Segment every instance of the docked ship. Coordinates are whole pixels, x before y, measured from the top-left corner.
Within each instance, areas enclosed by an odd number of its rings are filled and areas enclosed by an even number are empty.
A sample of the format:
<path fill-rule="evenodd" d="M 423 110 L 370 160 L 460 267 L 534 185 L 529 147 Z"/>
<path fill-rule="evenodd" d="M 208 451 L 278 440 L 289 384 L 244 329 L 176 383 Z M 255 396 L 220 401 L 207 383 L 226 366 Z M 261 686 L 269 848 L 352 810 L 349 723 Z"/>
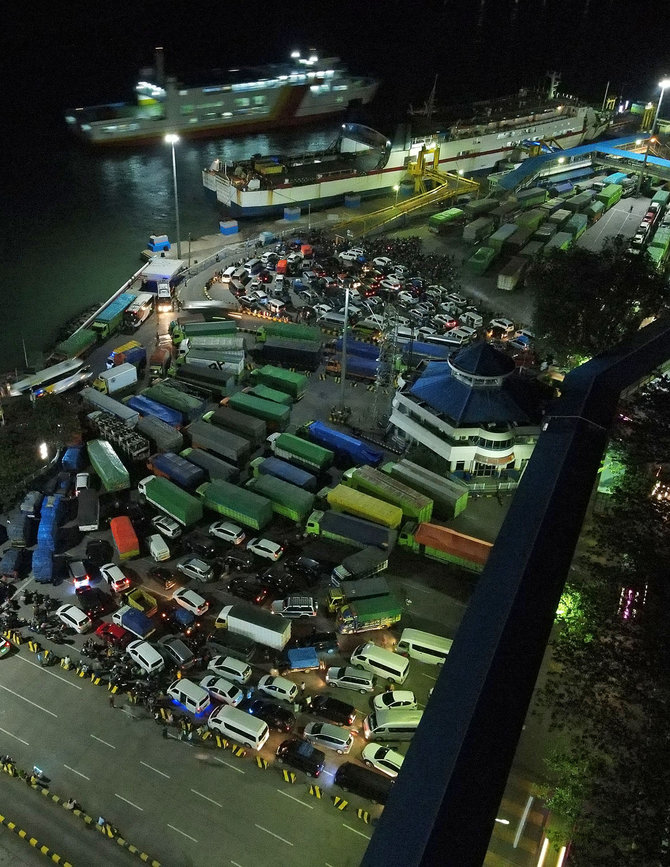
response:
<path fill-rule="evenodd" d="M 243 134 L 274 128 L 284 128 L 318 122 L 335 117 L 350 109 L 370 103 L 380 83 L 374 78 L 350 74 L 337 57 L 321 58 L 312 52 L 307 58 L 294 51 L 288 63 L 209 72 L 206 81 L 179 81 L 174 77 L 165 77 L 163 51 L 158 47 L 154 69 L 141 71 L 142 78 L 135 87 L 137 103 L 119 103 L 69 109 L 65 117 L 69 128 L 87 142 L 97 146 L 133 146 L 156 141 L 169 132 L 188 137 L 210 137 Z"/>
<path fill-rule="evenodd" d="M 470 176 L 489 172 L 502 163 L 519 162 L 528 155 L 528 144 L 540 142 L 549 143 L 551 147 L 567 149 L 595 139 L 607 129 L 610 116 L 576 100 L 538 99 L 534 102 L 525 95 L 521 98 L 477 105 L 477 113 L 465 122 L 456 122 L 442 129 L 421 135 L 407 135 L 400 144 L 394 144 L 379 132 L 352 124 L 344 124 L 336 141 L 326 151 L 288 156 L 266 156 L 230 163 L 218 158 L 203 173 L 203 186 L 232 217 L 250 217 L 281 213 L 286 207 L 317 208 L 341 204 L 347 195 L 370 197 L 390 192 L 402 183 L 409 162 L 415 159 L 421 150 L 439 148 L 439 170 Z"/>

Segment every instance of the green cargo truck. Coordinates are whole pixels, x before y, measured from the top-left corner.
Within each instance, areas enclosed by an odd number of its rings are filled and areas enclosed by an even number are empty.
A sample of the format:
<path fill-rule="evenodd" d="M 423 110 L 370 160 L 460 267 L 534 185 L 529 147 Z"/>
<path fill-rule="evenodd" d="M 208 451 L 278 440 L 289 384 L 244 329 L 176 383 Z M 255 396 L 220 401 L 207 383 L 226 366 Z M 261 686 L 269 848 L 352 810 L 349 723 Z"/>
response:
<path fill-rule="evenodd" d="M 519 212 L 520 206 L 515 202 L 511 201 L 507 201 L 501 203 L 498 207 L 488 213 L 488 216 L 493 219 L 495 227 L 499 227 L 506 223 L 514 223 L 514 216 Z"/>
<path fill-rule="evenodd" d="M 621 199 L 623 188 L 620 184 L 608 184 L 596 196 L 597 200 L 603 202 L 606 211 Z"/>
<path fill-rule="evenodd" d="M 494 248 L 487 246 L 483 246 L 476 249 L 472 255 L 467 260 L 465 264 L 468 270 L 473 273 L 480 275 L 484 273 L 499 253 Z"/>
<path fill-rule="evenodd" d="M 534 207 L 545 202 L 547 198 L 547 190 L 542 187 L 535 187 L 522 190 L 516 194 L 516 199 L 518 204 L 525 209 Z"/>
<path fill-rule="evenodd" d="M 329 587 L 326 603 L 329 614 L 334 614 L 344 603 L 389 596 L 390 590 L 386 577 L 376 576 L 354 580 L 344 580 L 336 587 Z M 373 549 L 379 554 L 379 549 Z"/>
<path fill-rule="evenodd" d="M 402 616 L 402 608 L 398 602 L 392 595 L 390 595 L 347 603 L 339 609 L 336 619 L 336 630 L 343 634 L 351 634 L 388 628 L 394 624 L 399 622 Z"/>
<path fill-rule="evenodd" d="M 93 329 L 87 328 L 82 328 L 77 331 L 68 338 L 56 345 L 53 355 L 54 362 L 82 356 L 97 343 L 98 335 Z"/>
<path fill-rule="evenodd" d="M 605 209 L 603 202 L 597 201 L 592 201 L 584 211 L 584 212 L 591 223 L 593 223 L 600 219 Z"/>
<path fill-rule="evenodd" d="M 546 213 L 540 208 L 534 208 L 523 212 L 517 217 L 516 222 L 519 227 L 523 227 L 530 228 L 534 232 L 546 218 Z"/>
<path fill-rule="evenodd" d="M 569 232 L 575 241 L 581 237 L 588 227 L 588 218 L 586 214 L 576 213 L 562 226 L 564 232 Z"/>
<path fill-rule="evenodd" d="M 132 293 L 121 293 L 108 304 L 100 311 L 90 326 L 97 333 L 102 341 L 114 334 L 120 327 L 123 321 L 125 311 L 137 297 Z"/>
<path fill-rule="evenodd" d="M 237 331 L 237 322 L 230 320 L 220 320 L 208 322 L 184 322 L 174 321 L 170 323 L 169 332 L 175 345 L 177 345 L 184 339 L 194 337 L 220 335 L 235 335 Z"/>
<path fill-rule="evenodd" d="M 304 395 L 309 381 L 307 377 L 301 374 L 272 365 L 265 365 L 251 372 L 251 379 L 255 382 L 259 382 L 271 388 L 287 393 L 295 400 L 299 400 Z"/>
<path fill-rule="evenodd" d="M 315 495 L 295 485 L 268 474 L 263 474 L 250 479 L 246 484 L 247 489 L 271 501 L 274 512 L 298 523 L 303 523 L 312 512 L 314 505 Z"/>
<path fill-rule="evenodd" d="M 192 395 L 170 386 L 159 383 L 143 390 L 141 394 L 150 399 L 181 412 L 187 418 L 192 419 L 201 413 L 205 406 L 206 402 Z"/>
<path fill-rule="evenodd" d="M 267 337 L 274 337 L 292 340 L 321 342 L 322 336 L 320 329 L 313 326 L 282 322 L 271 322 L 262 326 L 256 331 L 256 340 L 260 342 L 266 341 Z"/>
<path fill-rule="evenodd" d="M 487 246 L 493 247 L 499 254 L 505 241 L 515 233 L 518 227 L 515 223 L 505 223 L 496 230 L 487 240 Z"/>
<path fill-rule="evenodd" d="M 129 473 L 123 464 L 110 443 L 104 440 L 95 439 L 87 442 L 87 450 L 90 463 L 102 482 L 105 491 L 110 492 L 130 489 Z"/>
<path fill-rule="evenodd" d="M 221 480 L 217 480 L 212 482 L 206 483 L 197 488 L 197 493 L 200 497 L 205 507 L 246 526 L 256 530 L 261 530 L 272 520 L 273 510 L 270 500 L 251 491 Z"/>
<path fill-rule="evenodd" d="M 488 559 L 492 544 L 440 525 L 425 523 L 409 522 L 403 526 L 398 539 L 399 546 L 406 547 L 431 559 L 453 563 L 471 571 L 481 572 Z"/>
<path fill-rule="evenodd" d="M 173 518 L 179 523 L 187 527 L 197 523 L 203 516 L 202 503 L 197 498 L 183 490 L 171 481 L 163 477 L 153 476 L 147 476 L 138 483 L 138 492 L 150 503 Z"/>
<path fill-rule="evenodd" d="M 394 529 L 398 527 L 402 521 L 403 515 L 401 508 L 341 484 L 328 491 L 327 498 L 328 503 L 332 509 L 365 519 L 389 528 Z"/>
<path fill-rule="evenodd" d="M 570 248 L 573 242 L 573 238 L 572 233 L 561 231 L 555 234 L 547 243 L 544 248 L 544 255 L 548 255 L 552 250 L 557 249 L 564 251 Z"/>
<path fill-rule="evenodd" d="M 407 485 L 384 472 L 369 466 L 362 466 L 349 469 L 343 474 L 342 483 L 346 485 L 392 504 L 400 507 L 404 516 L 419 521 L 428 521 L 432 518 L 433 506 L 433 500 Z"/>
<path fill-rule="evenodd" d="M 433 501 L 433 515 L 446 520 L 456 517 L 467 507 L 469 498 L 469 489 L 466 484 L 457 479 L 447 478 L 437 474 L 417 464 L 406 459 L 402 459 L 396 462 L 390 462 L 382 466 L 382 471 L 390 475 L 413 489 L 422 493 Z"/>
<path fill-rule="evenodd" d="M 291 407 L 293 403 L 293 399 L 289 394 L 267 386 L 262 383 L 257 383 L 252 386 L 245 389 L 243 391 L 256 397 L 286 406 Z"/>
<path fill-rule="evenodd" d="M 334 452 L 291 434 L 272 434 L 268 439 L 272 452 L 277 456 L 311 470 L 326 471 L 334 462 Z"/>
<path fill-rule="evenodd" d="M 265 421 L 270 431 L 284 431 L 289 424 L 291 408 L 241 392 L 232 395 L 222 401 L 223 405 Z"/>
<path fill-rule="evenodd" d="M 588 190 L 577 195 L 566 201 L 565 208 L 573 213 L 583 212 L 592 202 L 596 191 Z"/>
<path fill-rule="evenodd" d="M 249 439 L 257 447 L 264 442 L 267 436 L 267 425 L 262 419 L 258 419 L 243 412 L 239 412 L 227 406 L 220 406 L 216 410 L 206 413 L 202 419 L 214 425 Z"/>
<path fill-rule="evenodd" d="M 439 213 L 431 216 L 428 221 L 428 230 L 437 234 L 447 231 L 449 227 L 462 222 L 465 217 L 465 213 L 462 209 L 454 207 Z"/>
<path fill-rule="evenodd" d="M 552 213 L 548 218 L 548 222 L 556 225 L 557 226 L 561 226 L 566 220 L 570 218 L 571 212 L 564 208 L 560 208 Z"/>
<path fill-rule="evenodd" d="M 659 203 L 663 211 L 667 207 L 670 200 L 670 191 L 666 190 L 658 190 L 654 195 L 651 200 L 652 203 Z"/>

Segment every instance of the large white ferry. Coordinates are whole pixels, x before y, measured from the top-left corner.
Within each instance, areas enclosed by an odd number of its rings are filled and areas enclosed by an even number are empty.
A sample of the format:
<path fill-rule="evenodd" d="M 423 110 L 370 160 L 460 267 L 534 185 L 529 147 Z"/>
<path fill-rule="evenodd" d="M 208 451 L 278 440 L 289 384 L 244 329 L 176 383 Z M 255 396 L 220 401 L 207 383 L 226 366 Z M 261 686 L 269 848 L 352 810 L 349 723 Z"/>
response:
<path fill-rule="evenodd" d="M 608 115 L 573 101 L 544 100 L 531 108 L 526 98 L 524 108 L 515 110 L 507 100 L 502 109 L 480 105 L 481 116 L 426 135 L 411 136 L 400 144 L 394 145 L 378 132 L 352 124 L 343 124 L 341 134 L 331 148 L 324 152 L 290 156 L 266 156 L 229 164 L 218 158 L 203 173 L 203 185 L 233 217 L 250 217 L 282 212 L 287 207 L 315 208 L 341 204 L 347 195 L 374 196 L 391 190 L 402 182 L 408 164 L 424 148 L 439 147 L 439 166 L 441 170 L 469 176 L 492 170 L 501 161 L 519 161 L 528 154 L 522 148 L 532 142 L 543 141 L 565 149 L 593 140 L 608 127 Z"/>
<path fill-rule="evenodd" d="M 66 123 L 76 133 L 92 145 L 131 146 L 155 141 L 170 132 L 189 137 L 208 137 L 239 134 L 279 127 L 283 128 L 312 123 L 340 114 L 353 107 L 370 103 L 380 83 L 372 78 L 350 74 L 336 57 L 320 58 L 313 53 L 304 58 L 294 51 L 289 63 L 210 72 L 206 83 L 187 83 L 165 76 L 162 49 L 156 50 L 155 69 L 142 71 L 145 79 L 136 84 L 137 104 L 119 103 L 69 109 L 66 113 Z"/>

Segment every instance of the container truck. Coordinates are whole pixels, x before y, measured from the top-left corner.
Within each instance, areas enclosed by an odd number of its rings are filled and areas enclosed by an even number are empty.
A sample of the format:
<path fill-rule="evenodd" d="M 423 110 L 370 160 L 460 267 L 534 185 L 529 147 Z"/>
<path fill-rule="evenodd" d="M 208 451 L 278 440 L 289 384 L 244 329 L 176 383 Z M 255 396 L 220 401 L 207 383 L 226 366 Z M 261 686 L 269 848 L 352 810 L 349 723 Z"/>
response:
<path fill-rule="evenodd" d="M 142 395 L 135 395 L 125 400 L 125 405 L 135 410 L 141 414 L 139 415 L 154 417 L 176 428 L 181 427 L 183 420 L 183 415 L 179 411 L 163 405 Z"/>
<path fill-rule="evenodd" d="M 190 439 L 192 446 L 206 449 L 238 466 L 244 463 L 248 460 L 251 448 L 249 440 L 237 434 L 232 433 L 202 420 L 191 423 L 184 431 Z"/>
<path fill-rule="evenodd" d="M 193 491 L 206 480 L 205 471 L 177 454 L 170 452 L 151 455 L 147 463 L 147 468 L 154 474 L 168 479 L 174 482 L 184 489 Z"/>
<path fill-rule="evenodd" d="M 319 484 L 315 476 L 285 461 L 275 457 L 259 457 L 251 462 L 250 467 L 254 477 L 262 475 L 270 475 L 296 486 L 311 493 L 315 493 Z"/>
<path fill-rule="evenodd" d="M 280 322 L 269 322 L 258 329 L 256 333 L 257 340 L 261 342 L 271 338 L 280 338 L 288 340 L 304 342 L 316 342 L 320 344 L 322 338 L 320 330 L 313 326 L 292 323 Z"/>
<path fill-rule="evenodd" d="M 269 612 L 259 608 L 235 604 L 224 607 L 216 618 L 215 624 L 217 628 L 224 628 L 234 634 L 240 635 L 276 650 L 283 650 L 291 637 L 291 620 L 276 616 Z"/>
<path fill-rule="evenodd" d="M 202 415 L 206 407 L 206 401 L 200 399 L 177 388 L 170 387 L 165 381 L 154 385 L 142 391 L 142 395 L 150 399 L 176 410 L 180 411 L 186 419 L 191 420 Z"/>
<path fill-rule="evenodd" d="M 443 233 L 449 229 L 450 227 L 463 222 L 465 218 L 465 213 L 462 209 L 454 207 L 429 217 L 428 224 L 428 230 L 436 234 Z"/>
<path fill-rule="evenodd" d="M 343 559 L 341 563 L 333 569 L 331 576 L 331 584 L 336 587 L 343 582 L 366 579 L 375 574 L 384 570 L 388 567 L 388 552 L 374 546 L 369 546 Z"/>
<path fill-rule="evenodd" d="M 380 464 L 384 457 L 383 452 L 356 438 L 331 428 L 319 421 L 313 421 L 307 423 L 300 431 L 304 431 L 311 441 L 334 452 L 337 456 L 347 459 L 351 462 L 376 466 Z"/>
<path fill-rule="evenodd" d="M 84 357 L 95 345 L 98 340 L 98 336 L 97 332 L 90 328 L 80 328 L 65 340 L 58 343 L 55 348 L 52 357 L 53 362 L 55 363 L 69 359 Z"/>
<path fill-rule="evenodd" d="M 454 563 L 472 571 L 481 572 L 486 564 L 492 547 L 491 543 L 463 534 L 449 528 L 430 523 L 409 522 L 403 526 L 398 539 L 398 544 L 435 560 Z"/>
<path fill-rule="evenodd" d="M 375 546 L 390 552 L 396 543 L 397 536 L 396 532 L 373 522 L 332 511 L 323 511 L 317 510 L 310 515 L 307 521 L 305 529 L 307 534 L 315 535 L 354 546 L 364 548 L 368 546 Z"/>
<path fill-rule="evenodd" d="M 304 375 L 271 365 L 266 365 L 251 372 L 251 377 L 252 381 L 261 383 L 269 387 L 289 394 L 295 400 L 300 400 L 306 391 L 308 383 L 308 378 Z"/>
<path fill-rule="evenodd" d="M 652 203 L 659 203 L 661 211 L 663 211 L 667 208 L 670 201 L 670 191 L 662 189 L 657 191 L 654 195 L 651 200 Z"/>
<path fill-rule="evenodd" d="M 142 359 L 142 368 L 146 362 L 146 351 L 140 342 L 136 340 L 130 340 L 111 351 L 106 360 L 106 368 L 110 369 L 116 366 L 127 362 L 132 363 L 139 368 Z M 136 364 L 135 359 L 138 359 Z"/>
<path fill-rule="evenodd" d="M 243 389 L 244 393 L 250 394 L 256 397 L 286 406 L 291 407 L 293 403 L 293 399 L 289 394 L 267 386 L 262 383 L 257 383 L 252 386 Z"/>
<path fill-rule="evenodd" d="M 170 323 L 169 332 L 175 345 L 178 345 L 183 339 L 196 337 L 218 335 L 236 335 L 237 331 L 237 323 L 232 320 L 224 319 L 206 322 L 184 322 L 175 320 Z"/>
<path fill-rule="evenodd" d="M 172 362 L 172 354 L 168 347 L 158 347 L 152 351 L 149 361 L 149 373 L 152 378 L 164 378 Z"/>
<path fill-rule="evenodd" d="M 94 439 L 87 442 L 87 449 L 89 460 L 93 468 L 100 478 L 106 492 L 125 490 L 130 487 L 129 473 L 121 461 L 110 443 L 104 440 Z"/>
<path fill-rule="evenodd" d="M 434 344 L 415 340 L 404 344 L 401 348 L 403 361 L 411 366 L 415 366 L 419 362 L 424 359 L 435 360 L 447 360 L 452 353 L 460 347 L 455 341 L 453 344 L 446 343 Z"/>
<path fill-rule="evenodd" d="M 124 363 L 102 372 L 94 381 L 93 387 L 102 393 L 113 394 L 132 388 L 137 382 L 137 369 L 132 363 Z"/>
<path fill-rule="evenodd" d="M 188 448 L 181 452 L 181 456 L 196 466 L 202 468 L 206 475 L 206 481 L 224 480 L 235 484 L 239 483 L 240 473 L 239 469 L 214 455 L 204 450 L 196 448 Z"/>
<path fill-rule="evenodd" d="M 88 488 L 81 491 L 77 499 L 77 526 L 81 532 L 93 532 L 98 530 L 99 526 L 99 497 L 97 491 Z"/>
<path fill-rule="evenodd" d="M 282 364 L 302 370 L 315 371 L 321 362 L 321 341 L 309 340 L 293 340 L 274 336 L 267 338 L 255 352 L 260 361 L 264 364 L 271 362 Z"/>
<path fill-rule="evenodd" d="M 224 364 L 219 368 L 215 368 L 194 364 L 185 363 L 172 368 L 170 372 L 174 375 L 175 381 L 187 383 L 208 391 L 211 395 L 217 399 L 226 394 L 230 388 L 234 385 L 235 379 L 238 375 L 239 363 Z"/>
<path fill-rule="evenodd" d="M 247 438 L 257 447 L 263 443 L 267 436 L 267 426 L 265 421 L 233 409 L 226 404 L 203 416 L 203 419 L 219 427 Z"/>
<path fill-rule="evenodd" d="M 265 421 L 270 431 L 283 431 L 289 425 L 291 409 L 282 405 L 247 394 L 241 392 L 224 399 L 230 407 Z"/>
<path fill-rule="evenodd" d="M 469 489 L 464 483 L 452 478 L 446 478 L 406 459 L 395 462 L 390 462 L 381 467 L 382 471 L 415 490 L 429 497 L 433 502 L 433 515 L 447 520 L 456 517 L 467 507 L 469 495 Z"/>
<path fill-rule="evenodd" d="M 270 500 L 274 512 L 298 523 L 303 523 L 313 510 L 315 495 L 277 477 L 272 475 L 260 475 L 251 479 L 246 483 L 246 487 L 253 492 Z"/>
<path fill-rule="evenodd" d="M 402 619 L 402 608 L 396 599 L 390 595 L 346 603 L 339 609 L 336 619 L 336 630 L 343 634 L 351 634 L 388 628 Z"/>
<path fill-rule="evenodd" d="M 381 362 L 376 358 L 347 354 L 346 373 L 346 378 L 354 380 L 373 382 L 380 376 L 385 376 L 388 372 L 388 364 Z M 326 373 L 335 376 L 341 376 L 342 372 L 342 363 L 341 356 L 335 355 L 329 358 L 326 364 Z"/>
<path fill-rule="evenodd" d="M 545 256 L 555 249 L 564 251 L 569 249 L 573 242 L 573 235 L 569 232 L 559 231 L 546 244 L 543 252 Z"/>
<path fill-rule="evenodd" d="M 168 451 L 179 452 L 183 447 L 183 436 L 177 429 L 158 418 L 151 416 L 144 416 L 139 419 L 137 426 L 137 431 L 147 438 L 154 446 L 156 451 Z"/>
<path fill-rule="evenodd" d="M 135 428 L 139 419 L 139 413 L 131 408 L 109 396 L 91 387 L 87 387 L 81 390 L 80 395 L 84 403 L 88 404 L 95 408 L 111 414 L 121 419 L 128 428 Z"/>
<path fill-rule="evenodd" d="M 202 504 L 200 500 L 184 491 L 172 482 L 167 479 L 155 476 L 147 476 L 138 483 L 138 492 L 150 503 L 173 518 L 183 526 L 190 526 L 202 519 L 203 513 Z"/>
<path fill-rule="evenodd" d="M 401 508 L 404 517 L 420 521 L 430 521 L 433 510 L 433 500 L 424 494 L 381 471 L 370 466 L 360 466 L 346 471 L 343 475 L 342 483 L 362 492 L 378 498 Z"/>
<path fill-rule="evenodd" d="M 117 550 L 119 557 L 122 561 L 139 556 L 139 541 L 129 516 L 119 516 L 111 519 L 110 524 L 110 528 L 115 546 Z"/>
<path fill-rule="evenodd" d="M 596 196 L 597 200 L 603 202 L 606 211 L 621 199 L 623 190 L 622 186 L 618 184 L 608 184 Z"/>
<path fill-rule="evenodd" d="M 376 344 L 357 340 L 352 336 L 348 336 L 346 348 L 348 360 L 352 356 L 356 356 L 371 359 L 375 361 L 379 358 L 379 346 Z M 340 336 L 335 342 L 335 349 L 336 353 L 341 353 L 343 348 L 343 340 Z"/>
<path fill-rule="evenodd" d="M 198 368 L 211 371 L 217 371 L 222 374 L 228 379 L 240 375 L 244 369 L 244 352 L 233 350 L 227 351 L 221 350 L 193 349 L 186 355 L 178 356 L 176 363 L 177 368 L 187 365 L 191 368 Z"/>
<path fill-rule="evenodd" d="M 575 241 L 580 238 L 584 233 L 588 227 L 588 218 L 586 214 L 576 213 L 563 225 L 563 231 L 571 233 L 574 242 Z"/>
<path fill-rule="evenodd" d="M 502 290 L 511 291 L 516 288 L 528 263 L 528 259 L 521 256 L 516 256 L 511 258 L 507 264 L 498 272 L 497 281 L 497 288 Z"/>
<path fill-rule="evenodd" d="M 97 334 L 100 340 L 105 340 L 117 331 L 120 327 L 123 321 L 124 312 L 136 298 L 135 294 L 131 293 L 121 293 L 101 310 L 92 323 L 91 327 Z"/>
<path fill-rule="evenodd" d="M 230 483 L 220 480 L 202 484 L 197 490 L 204 506 L 224 516 L 257 530 L 261 530 L 271 521 L 273 513 L 272 503 L 266 498 Z"/>
<path fill-rule="evenodd" d="M 178 357 L 187 356 L 191 351 L 197 352 L 202 350 L 216 352 L 244 352 L 245 346 L 243 335 L 231 334 L 233 335 L 207 335 L 188 337 L 182 340 L 179 345 L 177 351 Z"/>
<path fill-rule="evenodd" d="M 324 448 L 292 434 L 275 434 L 270 435 L 266 440 L 275 456 L 282 458 L 311 470 L 322 472 L 332 466 L 335 456 L 332 450 Z"/>
<path fill-rule="evenodd" d="M 155 630 L 155 626 L 152 620 L 142 612 L 127 605 L 120 608 L 112 614 L 112 622 L 122 627 L 140 638 L 145 639 L 152 635 Z"/>
<path fill-rule="evenodd" d="M 329 587 L 327 598 L 327 609 L 332 615 L 345 603 L 380 597 L 389 595 L 390 589 L 385 577 L 377 576 L 364 578 L 357 580 L 344 580 L 337 586 Z M 372 549 L 377 554 L 381 554 L 380 549 Z M 365 549 L 360 554 L 370 549 Z"/>
<path fill-rule="evenodd" d="M 403 518 L 402 508 L 388 503 L 341 484 L 328 491 L 327 500 L 332 509 L 365 519 L 392 529 L 399 527 Z"/>
<path fill-rule="evenodd" d="M 524 208 L 529 208 L 542 203 L 547 199 L 547 190 L 542 187 L 534 187 L 519 191 L 516 195 L 517 202 Z"/>
<path fill-rule="evenodd" d="M 516 231 L 518 227 L 515 223 L 505 223 L 498 228 L 487 240 L 487 245 L 494 249 L 499 253 L 500 253 L 504 244 Z"/>

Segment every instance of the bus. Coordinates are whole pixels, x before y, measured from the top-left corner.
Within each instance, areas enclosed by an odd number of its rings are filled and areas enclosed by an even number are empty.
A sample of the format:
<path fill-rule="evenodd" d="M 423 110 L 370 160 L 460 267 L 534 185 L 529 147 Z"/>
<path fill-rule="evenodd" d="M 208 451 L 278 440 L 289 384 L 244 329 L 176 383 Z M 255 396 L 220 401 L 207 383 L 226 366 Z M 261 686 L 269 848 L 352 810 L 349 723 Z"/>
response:
<path fill-rule="evenodd" d="M 9 396 L 18 396 L 31 393 L 38 396 L 50 393 L 60 393 L 83 382 L 92 375 L 91 368 L 81 359 L 69 359 L 39 371 L 9 385 Z"/>
<path fill-rule="evenodd" d="M 154 295 L 148 292 L 144 292 L 139 294 L 124 312 L 124 325 L 126 329 L 132 331 L 138 328 L 151 314 L 154 308 Z"/>

